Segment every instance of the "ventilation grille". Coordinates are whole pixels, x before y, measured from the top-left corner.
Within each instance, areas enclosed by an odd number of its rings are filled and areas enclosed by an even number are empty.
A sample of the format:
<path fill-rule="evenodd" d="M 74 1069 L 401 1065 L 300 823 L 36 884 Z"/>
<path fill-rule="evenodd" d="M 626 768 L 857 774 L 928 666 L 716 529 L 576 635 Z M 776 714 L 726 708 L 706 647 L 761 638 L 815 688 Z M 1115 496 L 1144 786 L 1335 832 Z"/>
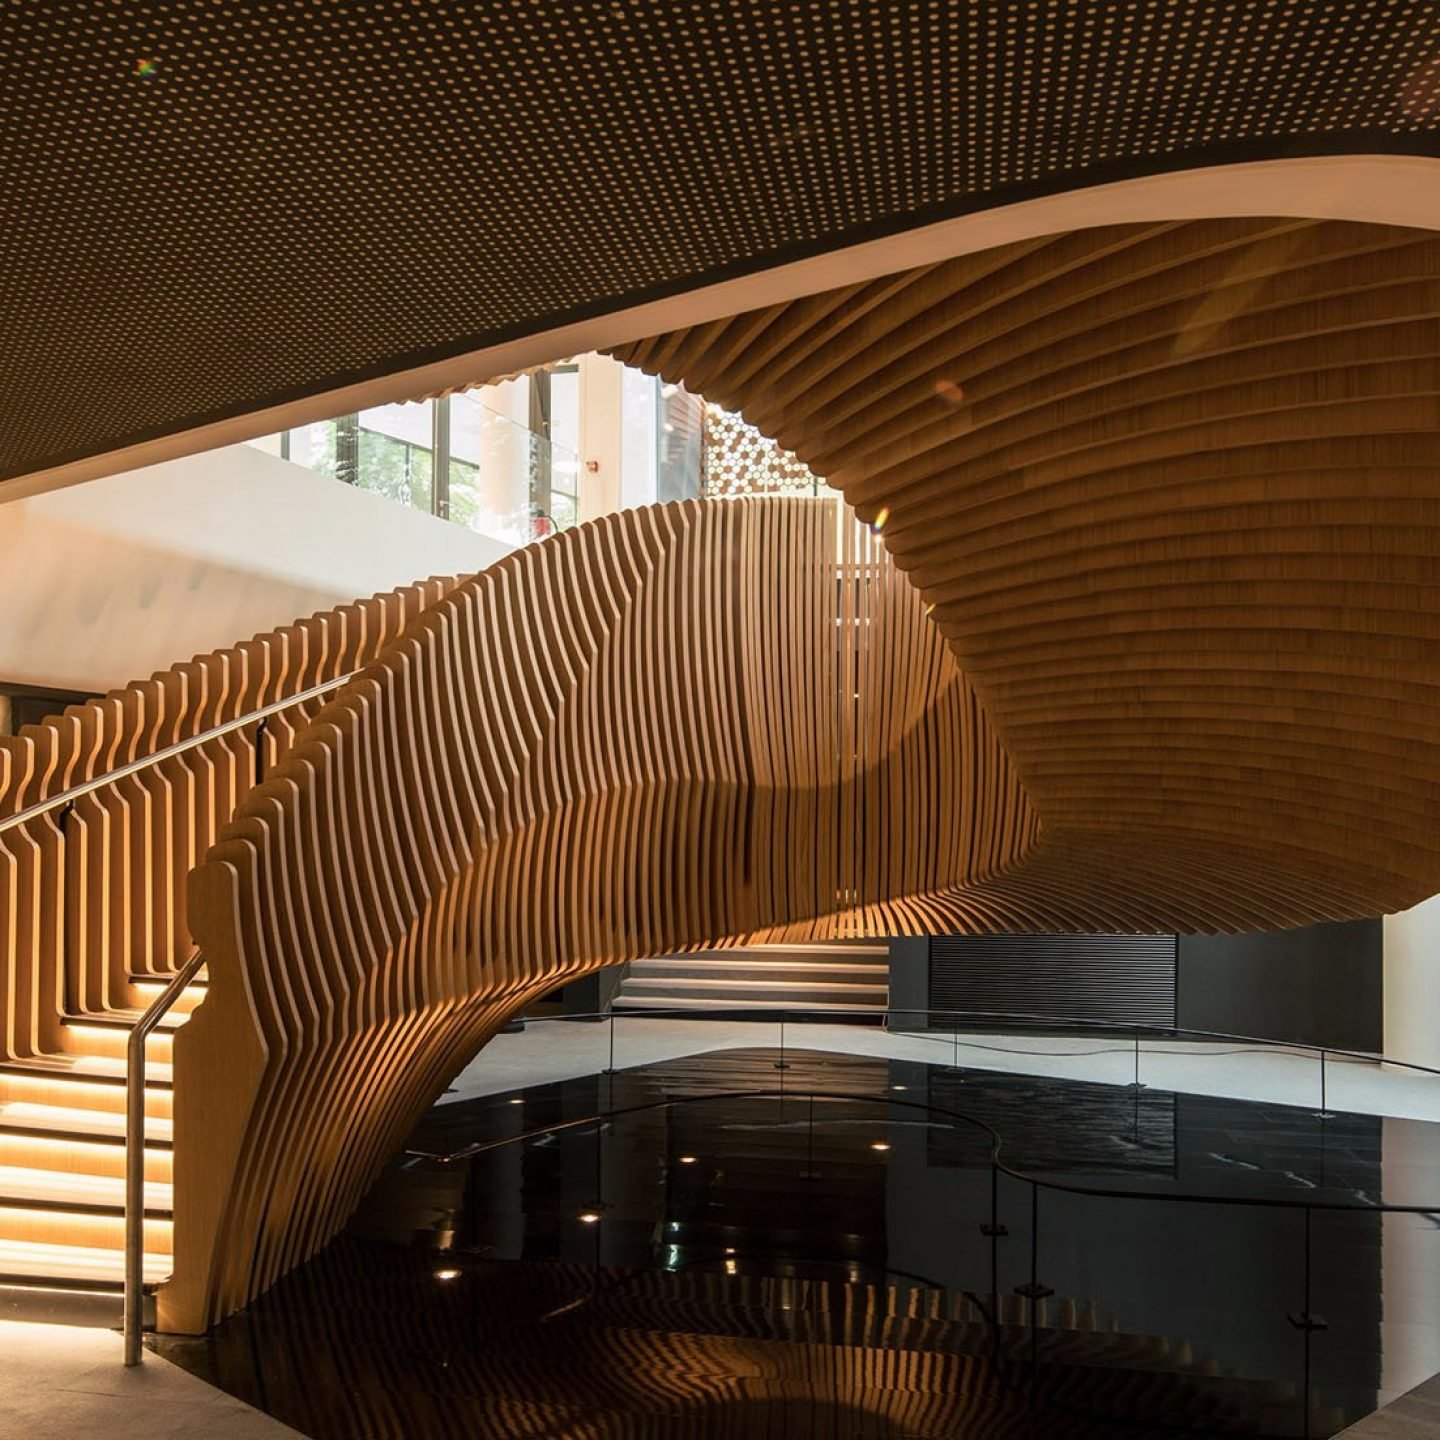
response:
<path fill-rule="evenodd" d="M 1034 935 L 935 937 L 930 942 L 930 1010 L 1042 1015 L 1092 1021 L 1169 1026 L 1176 1024 L 1177 943 L 1174 935 Z"/>

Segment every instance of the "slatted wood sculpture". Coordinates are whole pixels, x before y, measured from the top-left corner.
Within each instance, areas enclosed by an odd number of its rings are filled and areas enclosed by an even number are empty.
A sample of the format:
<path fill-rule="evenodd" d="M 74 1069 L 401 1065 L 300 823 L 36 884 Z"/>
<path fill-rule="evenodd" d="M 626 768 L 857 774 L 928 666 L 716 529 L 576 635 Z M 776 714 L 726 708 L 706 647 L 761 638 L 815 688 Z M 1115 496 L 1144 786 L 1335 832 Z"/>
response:
<path fill-rule="evenodd" d="M 1335 223 L 1221 220 L 1105 228 L 1036 240 L 655 337 L 612 353 L 740 412 L 844 493 L 917 587 L 979 696 L 1044 825 L 1044 839 L 1022 865 L 967 894 L 950 918 L 964 929 L 1265 929 L 1398 910 L 1440 890 L 1440 273 L 1440 239 L 1431 233 Z"/>
<path fill-rule="evenodd" d="M 528 999 L 593 967 L 795 920 L 924 929 L 903 898 L 966 886 L 1016 861 L 1035 840 L 1036 820 L 962 677 L 905 579 L 835 502 L 779 499 L 682 504 L 621 513 L 512 555 L 440 600 L 327 708 L 240 812 L 191 880 L 191 919 L 210 966 L 210 998 L 176 1039 L 176 1276 L 159 1296 L 162 1328 L 198 1331 L 252 1298 L 334 1235 L 380 1166 L 471 1053 Z"/>
<path fill-rule="evenodd" d="M 105 781 L 64 807 L 46 810 L 0 833 L 0 1276 L 115 1285 L 121 1277 L 124 1072 L 126 1034 L 143 1008 L 193 951 L 184 902 L 185 877 L 264 768 L 277 762 L 324 701 L 301 702 L 122 778 Z M 0 739 L 0 818 L 12 818 L 76 786 L 362 668 L 455 581 L 434 580 L 341 607 L 189 662 Z M 169 1035 L 152 1040 L 146 1239 L 149 1275 L 164 1276 L 170 1244 Z"/>

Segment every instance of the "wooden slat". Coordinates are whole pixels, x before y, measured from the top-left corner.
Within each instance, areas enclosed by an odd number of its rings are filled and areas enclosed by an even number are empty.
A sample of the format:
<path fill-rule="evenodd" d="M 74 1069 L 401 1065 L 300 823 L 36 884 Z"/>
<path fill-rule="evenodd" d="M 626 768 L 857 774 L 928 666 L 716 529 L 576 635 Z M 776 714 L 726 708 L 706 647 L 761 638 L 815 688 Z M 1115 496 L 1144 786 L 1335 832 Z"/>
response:
<path fill-rule="evenodd" d="M 729 367 L 673 336 L 634 353 L 670 357 L 657 373 L 680 383 L 702 373 L 720 397 L 842 491 L 866 521 L 885 514 L 884 545 L 918 588 L 1025 784 L 1046 836 L 1021 866 L 968 892 L 929 900 L 935 929 L 1236 929 L 1365 916 L 1403 908 L 1440 890 L 1440 748 L 1435 745 L 1440 653 L 1440 239 L 1389 227 L 1258 219 L 1104 228 L 935 266 L 872 303 L 847 289 L 786 316 L 774 307 L 730 321 L 731 336 L 766 335 L 765 366 Z"/>
<path fill-rule="evenodd" d="M 883 547 L 833 500 L 754 499 L 651 507 L 608 517 L 511 556 L 438 601 L 315 719 L 268 780 L 249 795 L 191 880 L 189 911 L 210 968 L 209 996 L 176 1039 L 176 1278 L 161 1297 L 165 1328 L 196 1331 L 245 1303 L 324 1244 L 344 1222 L 376 1171 L 464 1062 L 521 1004 L 566 979 L 602 965 L 799 922 L 838 935 L 924 927 L 904 919 L 905 895 L 953 893 L 1018 860 L 1036 840 L 1036 821 L 965 680 Z"/>
<path fill-rule="evenodd" d="M 256 735 L 246 728 L 81 797 L 67 814 L 58 808 L 0 834 L 0 924 L 3 928 L 0 1058 L 12 1060 L 64 1052 L 63 1017 L 133 1007 L 132 976 L 173 974 L 192 950 L 184 901 L 185 877 L 255 781 Z M 67 789 L 368 663 L 424 609 L 456 583 L 438 578 L 320 614 L 222 651 L 204 655 L 0 739 L 0 817 L 11 816 Z M 268 719 L 262 744 L 265 765 L 275 764 L 318 707 L 311 701 Z"/>

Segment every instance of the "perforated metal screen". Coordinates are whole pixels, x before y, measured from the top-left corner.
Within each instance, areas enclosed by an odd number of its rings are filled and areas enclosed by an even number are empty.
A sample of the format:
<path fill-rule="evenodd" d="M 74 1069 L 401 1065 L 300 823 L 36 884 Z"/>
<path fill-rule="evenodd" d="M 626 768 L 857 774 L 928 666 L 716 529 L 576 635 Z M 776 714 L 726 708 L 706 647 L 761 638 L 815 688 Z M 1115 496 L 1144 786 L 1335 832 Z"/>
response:
<path fill-rule="evenodd" d="M 1281 154 L 1382 150 L 1435 153 L 1440 118 L 1440 4 L 1435 0 L 799 0 L 790 4 L 706 0 L 273 0 L 64 0 L 0 0 L 0 476 L 13 475 L 223 417 L 1025 194 L 1146 171 Z"/>

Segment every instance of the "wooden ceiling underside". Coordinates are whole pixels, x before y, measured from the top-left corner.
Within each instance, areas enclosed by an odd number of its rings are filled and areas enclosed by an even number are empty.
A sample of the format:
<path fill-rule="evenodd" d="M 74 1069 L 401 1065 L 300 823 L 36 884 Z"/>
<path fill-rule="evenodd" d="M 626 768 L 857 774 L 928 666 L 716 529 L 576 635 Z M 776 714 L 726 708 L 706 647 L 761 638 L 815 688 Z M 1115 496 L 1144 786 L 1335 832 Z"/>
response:
<path fill-rule="evenodd" d="M 980 698 L 1041 819 L 1043 843 L 1014 871 L 955 898 L 957 921 L 1063 928 L 1246 928 L 1397 910 L 1440 890 L 1440 239 L 1428 233 L 1337 223 L 1223 220 L 1089 230 L 1032 241 L 648 339 L 613 353 L 741 413 L 841 489 L 918 587 Z"/>

